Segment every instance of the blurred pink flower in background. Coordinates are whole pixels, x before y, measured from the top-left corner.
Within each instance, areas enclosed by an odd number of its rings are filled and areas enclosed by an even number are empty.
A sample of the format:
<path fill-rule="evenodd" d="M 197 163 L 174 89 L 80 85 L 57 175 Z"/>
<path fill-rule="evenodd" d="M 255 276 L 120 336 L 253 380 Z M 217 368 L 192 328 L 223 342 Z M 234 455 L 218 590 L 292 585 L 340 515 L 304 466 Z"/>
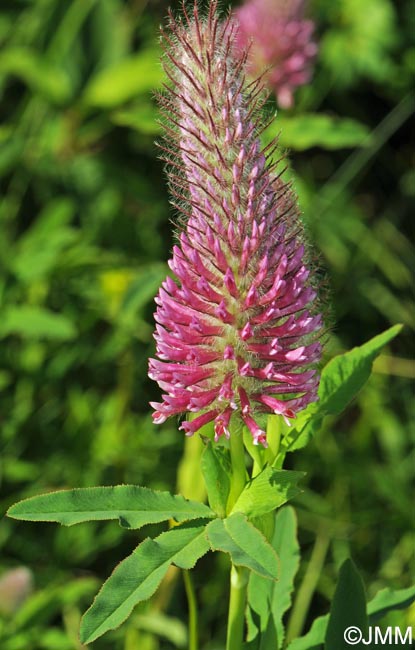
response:
<path fill-rule="evenodd" d="M 250 71 L 254 77 L 265 73 L 264 80 L 275 92 L 279 106 L 283 108 L 290 108 L 293 104 L 293 94 L 296 88 L 309 82 L 312 75 L 312 68 L 318 49 L 313 39 L 314 25 L 313 21 L 304 18 L 306 0 L 248 0 L 235 12 L 239 25 L 237 44 L 241 51 L 250 45 L 249 64 Z"/>

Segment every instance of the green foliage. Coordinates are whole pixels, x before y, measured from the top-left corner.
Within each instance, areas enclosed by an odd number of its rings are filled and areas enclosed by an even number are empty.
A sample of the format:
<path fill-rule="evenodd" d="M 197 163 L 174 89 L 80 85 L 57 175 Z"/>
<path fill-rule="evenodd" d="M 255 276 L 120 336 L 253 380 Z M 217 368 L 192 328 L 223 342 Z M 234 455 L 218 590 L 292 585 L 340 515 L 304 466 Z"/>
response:
<path fill-rule="evenodd" d="M 348 558 L 340 568 L 338 583 L 335 591 L 330 614 L 317 618 L 306 635 L 291 642 L 286 650 L 323 650 L 323 643 L 326 650 L 345 648 L 351 645 L 344 641 L 344 632 L 350 626 L 359 628 L 362 632 L 363 638 L 367 639 L 367 627 L 376 623 L 390 611 L 406 608 L 415 601 L 415 586 L 407 589 L 394 591 L 389 589 L 382 590 L 376 594 L 374 598 L 366 604 L 365 592 L 361 577 L 352 561 Z M 356 647 L 368 647 L 367 644 L 360 644 Z"/>
<path fill-rule="evenodd" d="M 291 642 L 288 646 L 288 650 L 323 650 L 322 642 L 324 642 L 325 634 L 329 618 L 327 614 L 326 616 L 315 619 L 310 630 L 306 635 Z"/>
<path fill-rule="evenodd" d="M 115 570 L 103 586 L 90 609 L 85 614 L 81 627 L 81 639 L 88 644 L 107 632 L 118 627 L 129 616 L 136 605 L 152 596 L 172 564 L 183 569 L 189 569 L 209 550 L 220 550 L 229 554 L 234 565 L 246 567 L 263 578 L 276 580 L 279 573 L 279 561 L 276 549 L 281 548 L 286 557 L 285 544 L 293 531 L 283 531 L 279 525 L 291 526 L 287 516 L 277 520 L 278 531 L 272 546 L 261 532 L 247 520 L 247 513 L 257 519 L 278 507 L 292 494 L 292 485 L 299 477 L 299 473 L 278 471 L 269 468 L 256 477 L 247 487 L 248 496 L 243 492 L 235 507 L 236 511 L 224 519 L 214 518 L 214 512 L 206 505 L 164 492 L 157 492 L 148 488 L 127 485 L 66 490 L 29 498 L 9 508 L 7 516 L 26 521 L 50 521 L 69 526 L 87 521 L 117 520 L 122 527 L 131 529 L 171 519 L 183 524 L 153 539 L 147 538 Z M 218 477 L 223 480 L 225 487 L 230 485 L 229 477 L 232 471 L 225 453 L 213 449 L 209 441 L 204 449 L 203 468 L 211 499 L 224 514 L 228 490 L 221 492 Z M 283 580 L 281 588 L 286 589 L 287 580 Z M 276 620 L 280 628 L 282 620 Z"/>
<path fill-rule="evenodd" d="M 368 627 L 366 608 L 366 601 L 363 583 L 361 578 L 357 570 L 352 561 L 348 558 L 340 569 L 338 584 L 334 595 L 327 627 L 325 639 L 325 650 L 348 650 L 349 645 L 348 641 L 344 638 L 344 633 L 347 628 L 354 626 L 358 628 L 366 639 Z"/>
<path fill-rule="evenodd" d="M 401 325 L 396 325 L 361 346 L 334 358 L 323 368 L 318 392 L 319 400 L 316 404 L 312 404 L 300 414 L 298 421 L 285 438 L 283 444 L 289 452 L 304 447 L 320 426 L 322 418 L 327 415 L 339 415 L 359 391 L 369 378 L 374 360 L 384 346 L 398 334 L 402 329 Z"/>
<path fill-rule="evenodd" d="M 19 47 L 14 48 L 10 48 L 2 53 L 0 57 L 0 75 L 7 79 L 8 76 L 16 76 L 26 83 L 36 93 L 53 103 L 61 103 L 67 101 L 71 92 L 71 87 L 68 77 L 61 68 L 27 48 Z"/>
<path fill-rule="evenodd" d="M 179 619 L 156 613 L 147 612 L 145 615 L 136 615 L 134 618 L 134 625 L 140 629 L 165 638 L 177 648 L 185 648 L 187 643 L 187 628 Z M 131 645 L 131 650 L 134 650 L 134 645 Z"/>
<path fill-rule="evenodd" d="M 12 335 L 17 335 L 31 340 L 42 339 L 48 339 L 60 341 L 64 340 L 73 339 L 76 335 L 76 330 L 74 324 L 67 318 L 61 314 L 54 313 L 46 309 L 38 307 L 22 306 L 9 307 L 4 313 L 3 318 L 0 328 L 0 339 Z"/>
<path fill-rule="evenodd" d="M 282 649 L 283 645 L 285 632 L 283 622 L 283 617 L 291 604 L 295 576 L 298 570 L 300 562 L 300 551 L 297 539 L 297 522 L 295 512 L 292 507 L 288 506 L 278 511 L 275 517 L 275 526 L 271 544 L 280 559 L 280 574 L 278 582 L 272 582 L 252 573 L 249 580 L 248 595 L 248 608 L 247 617 L 248 625 L 247 648 L 251 649 L 264 650 L 271 647 Z"/>
<path fill-rule="evenodd" d="M 276 580 L 279 573 L 279 559 L 272 547 L 258 529 L 253 526 L 242 513 L 235 513 L 224 519 L 215 519 L 206 526 L 206 534 L 212 549 L 222 551 L 229 554 L 234 565 L 246 567 L 261 576 L 271 580 Z"/>
<path fill-rule="evenodd" d="M 399 324 L 378 335 L 365 344 L 331 360 L 325 368 L 322 374 L 319 389 L 319 406 L 328 414 L 337 415 L 341 413 L 366 382 L 370 376 L 373 362 L 383 347 L 393 339 L 403 329 Z"/>
<path fill-rule="evenodd" d="M 139 95 L 160 86 L 164 77 L 160 63 L 160 51 L 154 47 L 134 56 L 126 58 L 103 70 L 96 75 L 85 88 L 81 101 L 87 106 L 106 109 L 114 108 Z"/>
<path fill-rule="evenodd" d="M 273 124 L 267 128 L 264 137 L 270 141 L 279 135 L 279 141 L 281 145 L 290 149 L 301 151 L 317 146 L 328 150 L 364 146 L 370 143 L 370 131 L 366 126 L 352 119 L 340 119 L 329 115 L 317 114 L 302 114 L 304 115 L 284 116 L 277 118 Z"/>
<path fill-rule="evenodd" d="M 302 472 L 297 472 L 286 470 L 276 470 L 271 467 L 267 467 L 258 475 L 248 482 L 232 509 L 232 513 L 242 512 L 249 517 L 258 517 L 271 512 L 299 494 L 301 490 L 297 487 L 297 483 L 303 476 Z"/>
<path fill-rule="evenodd" d="M 12 619 L 5 622 L 0 629 L 2 647 L 6 650 L 17 650 L 21 648 L 27 648 L 38 647 L 39 640 L 42 639 L 42 648 L 67 648 L 72 650 L 74 641 L 78 634 L 78 629 L 73 629 L 73 639 L 69 638 L 67 633 L 52 624 L 61 610 L 74 611 L 79 602 L 86 603 L 90 600 L 97 588 L 98 582 L 95 578 L 89 577 L 73 579 L 63 585 L 50 584 L 42 590 L 30 595 Z"/>
<path fill-rule="evenodd" d="M 3 513 L 13 503 L 32 495 L 69 487 L 139 483 L 157 490 L 173 490 L 184 443 L 174 421 L 155 429 L 148 412 L 148 401 L 160 395 L 146 378 L 147 358 L 153 353 L 151 301 L 164 275 L 172 243 L 169 205 L 162 171 L 152 139 L 160 132 L 153 95 L 161 81 L 157 41 L 158 26 L 166 14 L 164 4 L 125 0 L 44 0 L 36 2 L 3 2 L 0 9 L 0 185 L 0 326 L 1 498 Z M 414 471 L 408 422 L 413 420 L 411 341 L 414 326 L 411 265 L 414 255 L 408 218 L 414 183 L 409 167 L 412 155 L 408 119 L 412 112 L 414 14 L 410 1 L 313 0 L 308 9 L 317 26 L 320 51 L 312 83 L 297 92 L 293 111 L 278 110 L 276 126 L 294 149 L 291 174 L 309 234 L 329 276 L 333 326 L 326 358 L 363 343 L 399 321 L 405 325 L 400 336 L 389 343 L 374 362 L 374 373 L 343 416 L 326 416 L 312 445 L 289 457 L 290 469 L 307 473 L 296 501 L 303 557 L 297 587 L 314 567 L 313 540 L 327 535 L 330 561 L 324 562 L 304 613 L 308 622 L 329 610 L 335 587 L 335 570 L 352 551 L 370 592 L 408 594 L 393 614 L 400 625 L 409 621 L 409 579 L 413 552 L 412 490 Z M 79 619 L 97 587 L 118 561 L 142 540 L 140 533 L 102 522 L 62 529 L 3 519 L 0 524 L 0 575 L 13 566 L 29 566 L 34 574 L 35 591 L 9 619 L 0 616 L 0 646 L 6 650 L 77 649 Z M 93 643 L 94 650 L 170 650 L 176 644 L 159 618 L 161 608 L 175 621 L 187 619 L 182 586 L 162 583 L 159 599 L 138 608 L 119 632 L 111 632 Z M 203 571 L 195 577 L 200 610 L 201 648 L 221 646 L 227 572 L 212 553 L 203 559 Z M 189 464 L 186 471 L 186 497 L 197 498 L 204 493 L 202 475 Z"/>
<path fill-rule="evenodd" d="M 173 564 L 184 569 L 189 569 L 193 567 L 198 559 L 204 555 L 210 548 L 205 536 L 205 528 L 203 524 L 192 523 L 175 528 L 158 536 L 155 540 L 147 539 L 139 545 L 132 555 L 121 562 L 99 592 L 93 604 L 84 616 L 81 627 L 81 641 L 86 644 L 91 642 L 109 630 L 119 626 L 131 612 L 134 606 L 141 601 L 147 599 L 154 593 L 168 569 Z"/>
<path fill-rule="evenodd" d="M 221 517 L 225 517 L 226 513 L 226 507 L 230 490 L 230 461 L 229 452 L 221 447 L 214 446 L 208 439 L 201 460 L 201 467 L 206 485 L 209 504 L 214 511 Z"/>
<path fill-rule="evenodd" d="M 369 620 L 371 623 L 385 616 L 391 610 L 401 609 L 409 607 L 415 600 L 415 585 L 406 589 L 395 591 L 387 588 L 380 591 L 375 596 L 368 604 L 368 608 L 367 608 Z"/>
<path fill-rule="evenodd" d="M 25 500 L 11 507 L 8 512 L 8 516 L 18 519 L 29 521 L 44 521 L 55 522 L 69 526 L 87 521 L 116 520 L 124 527 L 134 529 L 150 523 L 158 523 L 172 518 L 178 522 L 201 518 L 213 517 L 214 513 L 202 503 L 188 500 L 179 495 L 174 496 L 167 492 L 157 492 L 148 488 L 129 485 L 110 487 L 99 487 L 67 490 L 34 497 Z"/>
<path fill-rule="evenodd" d="M 359 0 L 338 0 L 332 10 L 335 20 L 335 27 L 324 37 L 322 47 L 322 55 L 324 62 L 335 77 L 336 83 L 347 85 L 352 83 L 356 74 L 360 74 L 378 81 L 383 81 L 391 77 L 394 73 L 395 69 L 390 55 L 395 46 L 397 41 L 396 20 L 392 3 L 388 0 L 370 0 L 363 5 Z"/>

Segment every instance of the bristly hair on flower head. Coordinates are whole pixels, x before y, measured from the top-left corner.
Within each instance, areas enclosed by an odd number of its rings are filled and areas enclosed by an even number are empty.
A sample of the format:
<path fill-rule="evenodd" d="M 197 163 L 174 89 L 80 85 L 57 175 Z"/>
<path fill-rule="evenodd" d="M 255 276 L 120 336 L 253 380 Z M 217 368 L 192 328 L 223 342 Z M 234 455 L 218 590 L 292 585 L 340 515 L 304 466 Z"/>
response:
<path fill-rule="evenodd" d="M 216 16 L 217 1 L 211 2 L 208 16 L 200 17 L 196 1 L 191 18 L 183 7 L 184 20 L 177 20 L 170 15 L 169 31 L 162 33 L 165 53 L 164 66 L 170 82 L 160 100 L 165 117 L 166 140 L 162 145 L 171 190 L 176 207 L 183 219 L 182 228 L 169 265 L 176 279 L 166 278 L 157 296 L 156 327 L 157 359 L 149 359 L 149 375 L 164 391 L 162 403 L 152 403 L 154 423 L 163 423 L 169 416 L 190 413 L 196 416 L 180 425 L 187 435 L 192 435 L 208 422 L 214 421 L 215 440 L 230 435 L 233 421 L 238 418 L 250 431 L 256 444 L 266 445 L 266 434 L 257 421 L 261 413 L 279 414 L 288 421 L 309 403 L 317 399 L 318 375 L 316 367 L 321 355 L 321 343 L 316 339 L 323 320 L 316 310 L 316 295 L 307 266 L 297 205 L 292 192 L 276 172 L 276 163 L 270 163 L 273 147 L 261 150 L 259 139 L 262 124 L 260 111 L 265 100 L 261 80 L 249 85 L 245 78 L 246 53 L 236 59 L 235 46 L 237 24 L 231 16 L 223 22 Z"/>

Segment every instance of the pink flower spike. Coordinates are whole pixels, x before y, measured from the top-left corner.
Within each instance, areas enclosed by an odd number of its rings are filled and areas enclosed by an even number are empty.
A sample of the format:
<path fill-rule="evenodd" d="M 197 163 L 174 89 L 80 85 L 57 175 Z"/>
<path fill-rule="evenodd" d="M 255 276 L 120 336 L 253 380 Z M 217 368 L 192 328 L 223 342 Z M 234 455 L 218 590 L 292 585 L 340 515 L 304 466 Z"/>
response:
<path fill-rule="evenodd" d="M 317 397 L 318 377 L 316 369 L 321 353 L 318 335 L 323 323 L 318 310 L 295 197 L 269 164 L 256 135 L 261 129 L 261 81 L 254 85 L 245 80 L 245 54 L 239 55 L 240 40 L 235 16 L 221 23 L 216 16 L 217 2 L 212 0 L 207 18 L 187 16 L 183 22 L 170 18 L 170 34 L 164 38 L 166 53 L 164 65 L 172 85 L 160 99 L 167 123 L 166 148 L 169 180 L 183 226 L 169 265 L 175 277 L 166 277 L 156 299 L 155 332 L 157 358 L 149 360 L 149 376 L 158 383 L 163 392 L 163 402 L 152 402 L 154 423 L 161 423 L 171 416 L 194 413 L 196 418 L 182 422 L 180 429 L 191 436 L 207 423 L 214 421 L 215 440 L 232 435 L 233 422 L 243 423 L 251 433 L 255 444 L 266 445 L 266 434 L 257 421 L 257 414 L 276 413 L 288 421 Z M 289 69 L 297 73 L 301 62 L 300 53 L 291 51 Z M 292 0 L 300 8 L 303 0 Z"/>

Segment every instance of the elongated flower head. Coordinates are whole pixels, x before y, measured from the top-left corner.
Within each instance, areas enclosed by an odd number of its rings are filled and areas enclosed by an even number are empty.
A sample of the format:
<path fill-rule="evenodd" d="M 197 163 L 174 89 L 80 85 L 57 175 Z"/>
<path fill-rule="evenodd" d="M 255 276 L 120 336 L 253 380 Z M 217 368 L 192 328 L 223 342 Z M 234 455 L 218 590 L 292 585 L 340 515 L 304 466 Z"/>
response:
<path fill-rule="evenodd" d="M 293 105 L 293 93 L 296 87 L 309 83 L 312 75 L 312 67 L 317 51 L 317 45 L 313 40 L 314 22 L 304 19 L 305 0 L 248 0 L 235 12 L 239 25 L 237 44 L 243 51 L 250 43 L 249 66 L 253 75 L 264 73 L 266 81 L 276 94 L 279 105 L 285 109 Z"/>
<path fill-rule="evenodd" d="M 263 99 L 260 83 L 248 86 L 244 77 L 245 57 L 235 58 L 236 23 L 232 17 L 222 24 L 215 15 L 216 3 L 212 2 L 208 18 L 200 19 L 196 6 L 191 20 L 186 14 L 183 24 L 171 19 L 170 30 L 166 36 L 165 67 L 172 84 L 162 99 L 167 135 L 165 147 L 170 187 L 177 209 L 183 217 L 183 228 L 169 264 L 175 278 L 167 277 L 157 296 L 156 323 L 157 359 L 150 359 L 149 375 L 164 391 L 162 403 L 152 403 L 155 423 L 164 422 L 169 416 L 187 413 L 196 414 L 190 421 L 184 421 L 181 427 L 189 436 L 214 419 L 215 437 L 229 436 L 231 419 L 239 418 L 250 430 L 256 443 L 266 444 L 266 436 L 258 421 L 263 413 L 277 413 L 289 420 L 316 397 L 318 377 L 314 366 L 322 354 L 315 334 L 321 326 L 321 317 L 313 307 L 316 294 L 310 283 L 309 271 L 304 262 L 305 251 L 299 237 L 300 225 L 296 204 L 290 189 L 281 181 L 261 149 L 258 137 L 261 121 L 260 110 Z"/>

